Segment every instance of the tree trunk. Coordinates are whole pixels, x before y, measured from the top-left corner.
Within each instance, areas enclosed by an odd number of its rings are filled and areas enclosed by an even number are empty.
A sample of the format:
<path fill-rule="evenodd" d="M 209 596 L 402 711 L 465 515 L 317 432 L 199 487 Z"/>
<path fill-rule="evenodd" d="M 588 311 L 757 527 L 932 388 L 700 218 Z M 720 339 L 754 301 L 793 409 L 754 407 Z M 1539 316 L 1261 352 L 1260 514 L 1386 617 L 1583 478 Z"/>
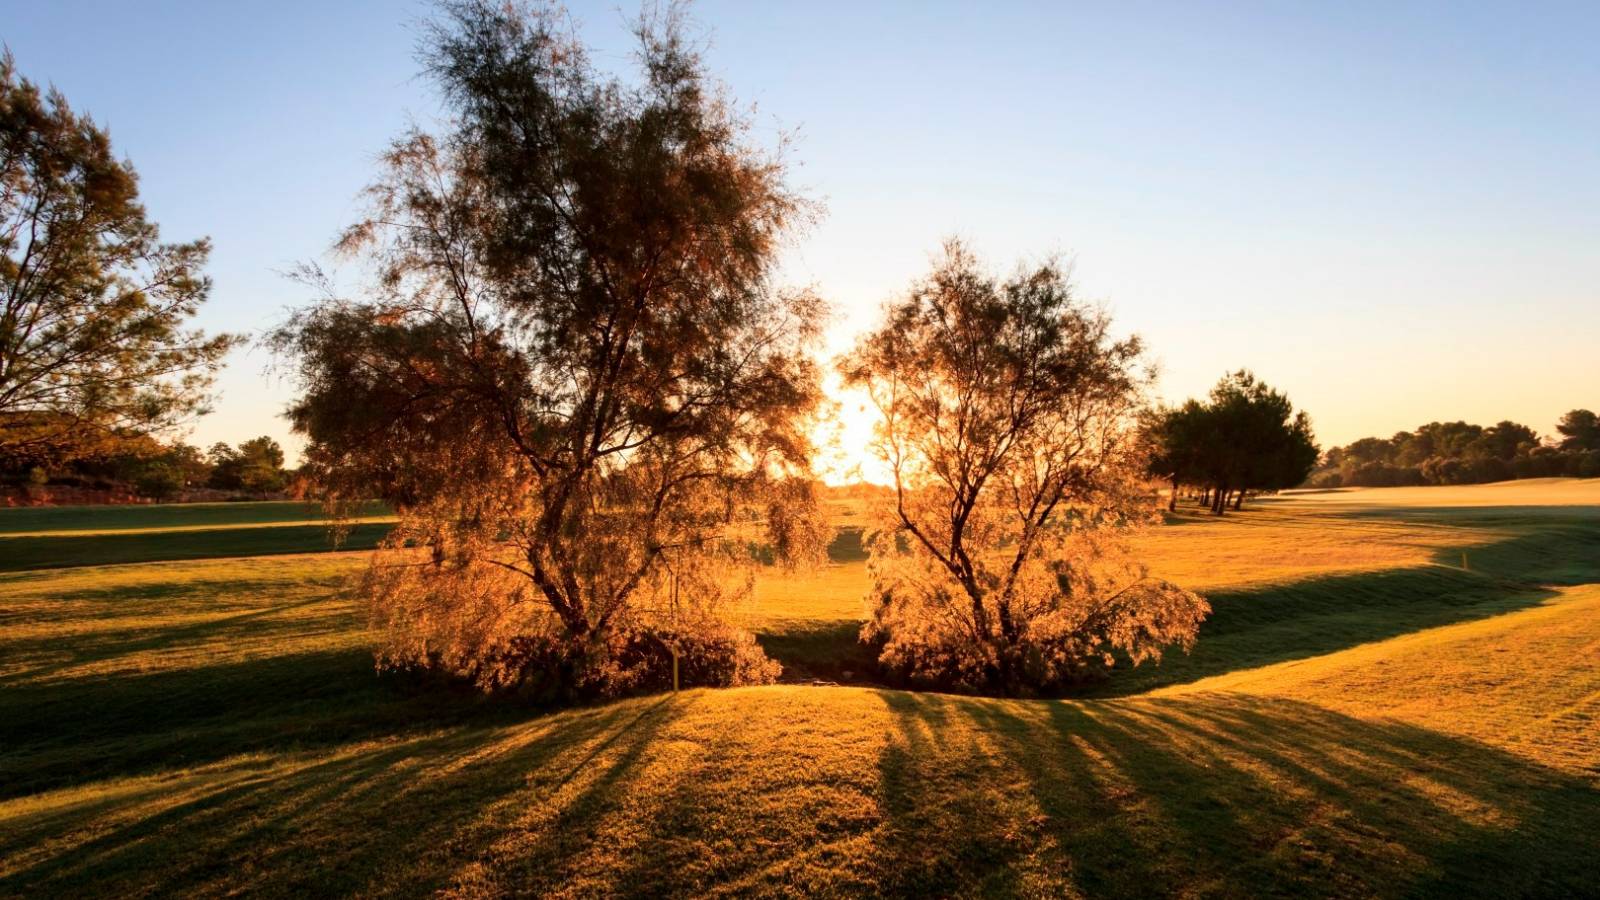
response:
<path fill-rule="evenodd" d="M 1171 512 L 1175 511 L 1177 503 L 1179 490 L 1179 484 L 1177 478 L 1173 478 L 1171 485 L 1171 493 L 1169 498 L 1168 511 Z"/>
<path fill-rule="evenodd" d="M 1245 492 L 1242 488 L 1236 494 L 1233 505 L 1233 510 L 1241 510 Z"/>
<path fill-rule="evenodd" d="M 1219 486 L 1213 490 L 1211 509 L 1213 515 L 1220 516 L 1224 515 L 1226 503 L 1229 491 L 1225 486 Z"/>

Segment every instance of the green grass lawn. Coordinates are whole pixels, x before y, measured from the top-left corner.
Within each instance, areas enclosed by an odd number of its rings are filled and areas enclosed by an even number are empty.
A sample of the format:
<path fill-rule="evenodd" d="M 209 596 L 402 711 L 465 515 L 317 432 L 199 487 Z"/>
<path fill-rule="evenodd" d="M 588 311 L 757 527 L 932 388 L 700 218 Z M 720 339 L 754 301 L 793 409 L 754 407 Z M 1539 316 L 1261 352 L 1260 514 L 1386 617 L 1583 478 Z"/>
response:
<path fill-rule="evenodd" d="M 95 506 L 49 506 L 0 509 L 0 534 L 168 529 L 212 526 L 231 527 L 266 524 L 299 523 L 320 523 L 325 519 L 320 505 L 298 501 L 245 502 Z M 361 517 L 383 517 L 389 515 L 387 508 L 376 502 L 364 505 L 356 514 Z"/>
<path fill-rule="evenodd" d="M 908 693 L 869 685 L 701 690 L 549 713 L 374 672 L 357 605 L 340 590 L 364 553 L 293 553 L 294 519 L 184 520 L 121 526 L 139 545 L 54 534 L 82 549 L 62 567 L 0 573 L 0 896 L 303 894 L 823 894 L 1107 896 L 1586 896 L 1600 886 L 1600 508 L 1568 504 L 1390 502 L 1285 499 L 1221 520 L 1189 516 L 1140 540 L 1156 571 L 1206 591 L 1217 608 L 1194 655 L 1124 672 L 1080 699 L 1019 701 Z M 871 678 L 855 641 L 866 577 L 858 546 L 843 538 L 829 567 L 801 578 L 763 577 L 745 619 L 795 679 Z M 0 529 L 13 534 L 71 529 L 9 523 L 0 510 Z M 77 530 L 113 531 L 88 515 Z"/>

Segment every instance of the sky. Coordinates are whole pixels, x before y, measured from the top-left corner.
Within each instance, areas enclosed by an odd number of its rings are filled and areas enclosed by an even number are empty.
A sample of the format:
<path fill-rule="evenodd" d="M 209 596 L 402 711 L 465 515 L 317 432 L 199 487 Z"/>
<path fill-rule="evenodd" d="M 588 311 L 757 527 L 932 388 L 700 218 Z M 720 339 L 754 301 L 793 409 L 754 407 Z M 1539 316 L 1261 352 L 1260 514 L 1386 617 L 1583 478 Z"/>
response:
<path fill-rule="evenodd" d="M 1142 334 L 1163 373 L 1157 393 L 1172 401 L 1204 393 L 1225 371 L 1249 367 L 1310 413 L 1324 447 L 1438 420 L 1520 421 L 1547 435 L 1564 410 L 1600 406 L 1600 102 L 1600 4 L 1341 3 L 1337 4 L 745 2 L 704 0 L 692 6 L 710 70 L 755 111 L 758 140 L 794 131 L 792 183 L 824 203 L 826 214 L 784 253 L 783 279 L 815 288 L 834 305 L 828 352 L 840 351 L 927 267 L 944 237 L 964 237 L 1000 272 L 1052 253 L 1070 259 L 1080 294 L 1109 308 L 1121 331 Z M 0 2 L 0 35 L 27 78 L 55 84 L 78 110 L 90 112 L 140 173 L 143 200 L 168 239 L 212 238 L 214 291 L 199 324 L 254 336 L 312 297 L 281 273 L 306 260 L 332 266 L 342 287 L 360 288 L 357 268 L 327 256 L 336 232 L 357 218 L 379 152 L 409 124 L 436 125 L 443 111 L 415 59 L 423 2 Z M 187 438 L 200 446 L 270 434 L 298 454 L 281 412 L 294 391 L 262 348 L 237 351 L 219 379 L 220 399 Z M 568 4 L 600 67 L 628 75 L 630 3 Z"/>

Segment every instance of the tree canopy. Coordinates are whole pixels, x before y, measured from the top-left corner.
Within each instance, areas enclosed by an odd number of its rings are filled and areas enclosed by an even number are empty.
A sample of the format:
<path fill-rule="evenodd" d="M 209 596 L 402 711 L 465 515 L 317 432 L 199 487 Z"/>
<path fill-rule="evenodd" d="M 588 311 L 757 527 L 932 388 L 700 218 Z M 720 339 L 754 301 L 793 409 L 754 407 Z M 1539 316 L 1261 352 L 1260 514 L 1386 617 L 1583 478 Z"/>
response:
<path fill-rule="evenodd" d="M 227 490 L 237 490 L 259 495 L 263 495 L 283 490 L 288 481 L 288 474 L 284 469 L 285 456 L 278 443 L 267 435 L 241 442 L 236 449 L 225 443 L 214 444 L 207 453 L 209 468 L 208 481 L 211 487 Z"/>
<path fill-rule="evenodd" d="M 1428 423 L 1410 431 L 1401 431 L 1388 438 L 1369 437 L 1327 451 L 1311 482 L 1322 487 L 1353 486 L 1378 487 L 1404 485 L 1482 483 L 1518 478 L 1562 476 L 1589 477 L 1600 475 L 1600 428 L 1596 428 L 1594 414 L 1584 409 L 1570 411 L 1555 425 L 1560 438 L 1546 443 L 1532 428 L 1506 419 L 1487 427 L 1461 421 Z"/>
<path fill-rule="evenodd" d="M 0 58 L 0 463 L 45 464 L 113 449 L 121 441 L 169 428 L 206 410 L 211 377 L 235 339 L 226 335 L 207 336 L 186 324 L 208 297 L 211 285 L 202 272 L 210 248 L 207 241 L 165 244 L 139 201 L 137 178 L 130 164 L 115 157 L 107 131 L 73 110 L 60 92 L 46 91 L 19 75 L 9 53 Z"/>
<path fill-rule="evenodd" d="M 914 682 L 971 690 L 1048 691 L 1101 671 L 1121 655 L 1135 662 L 1159 657 L 1164 646 L 1189 647 L 1209 606 L 1198 596 L 1150 576 L 1121 549 L 1121 534 L 1152 514 L 1133 431 L 1148 380 L 1138 339 L 1112 339 L 1108 317 L 1075 301 L 1061 267 L 1050 262 L 1001 280 L 986 273 L 970 251 L 952 241 L 930 274 L 886 308 L 884 319 L 840 365 L 847 384 L 863 388 L 882 416 L 874 449 L 893 475 L 893 496 L 878 513 L 879 529 L 869 541 L 875 610 L 862 635 L 879 646 L 882 664 Z"/>
<path fill-rule="evenodd" d="M 674 13 L 638 25 L 640 79 L 630 84 L 597 72 L 558 9 L 468 0 L 448 4 L 427 35 L 423 59 L 453 113 L 446 134 L 407 133 L 383 157 L 383 174 L 370 190 L 371 214 L 344 234 L 341 247 L 372 265 L 377 278 L 358 300 L 329 295 L 280 329 L 275 342 L 294 362 L 302 391 L 289 416 L 308 441 L 305 469 L 332 500 L 379 496 L 395 505 L 402 520 L 364 583 L 387 665 L 437 667 L 494 688 L 610 694 L 660 680 L 669 655 L 684 657 L 692 683 L 768 681 L 777 671 L 748 635 L 723 623 L 717 612 L 749 591 L 750 544 L 764 525 L 773 546 L 792 561 L 816 560 L 826 546 L 810 483 L 808 425 L 821 393 L 810 355 L 823 305 L 808 292 L 783 292 L 772 283 L 775 255 L 785 234 L 808 217 L 812 206 L 786 186 L 783 160 L 752 145 L 747 121 L 708 77 Z M 427 547 L 427 564 L 417 566 L 411 546 Z"/>
<path fill-rule="evenodd" d="M 1560 447 L 1565 450 L 1590 451 L 1600 451 L 1600 418 L 1592 411 L 1585 409 L 1575 409 L 1565 414 L 1556 426 L 1556 430 L 1562 437 Z"/>
<path fill-rule="evenodd" d="M 1247 492 L 1275 491 L 1301 484 L 1317 462 L 1319 453 L 1308 416 L 1304 411 L 1296 412 L 1287 396 L 1264 383 L 1246 370 L 1225 374 L 1204 403 L 1192 399 L 1177 408 L 1158 411 L 1146 419 L 1145 437 L 1151 451 L 1147 463 L 1149 473 L 1171 482 L 1169 508 L 1174 508 L 1182 486 L 1204 489 L 1214 514 L 1223 515 L 1231 499 L 1237 509 Z"/>

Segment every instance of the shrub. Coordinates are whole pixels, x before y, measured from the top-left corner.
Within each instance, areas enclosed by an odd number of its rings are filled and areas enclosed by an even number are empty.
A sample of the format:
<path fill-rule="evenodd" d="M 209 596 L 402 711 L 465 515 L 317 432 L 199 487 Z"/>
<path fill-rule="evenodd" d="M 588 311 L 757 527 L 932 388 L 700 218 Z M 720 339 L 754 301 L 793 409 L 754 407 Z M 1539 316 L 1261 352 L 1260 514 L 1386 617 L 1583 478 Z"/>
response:
<path fill-rule="evenodd" d="M 685 574 L 683 591 L 662 616 L 624 615 L 581 641 L 573 641 L 559 617 L 526 593 L 525 579 L 482 560 L 436 553 L 431 561 L 413 548 L 402 560 L 389 555 L 375 558 L 361 584 L 370 620 L 381 637 L 379 663 L 392 668 L 424 668 L 466 681 L 487 692 L 515 694 L 542 701 L 607 698 L 671 686 L 673 651 L 679 656 L 679 680 L 683 686 L 728 686 L 773 683 L 782 668 L 766 657 L 752 635 L 723 621 L 720 601 L 732 595 L 709 569 Z"/>
<path fill-rule="evenodd" d="M 1164 647 L 1175 646 L 1187 652 L 1196 642 L 1199 624 L 1211 609 L 1202 597 L 1153 578 L 1117 543 L 1082 535 L 1060 548 L 1045 565 L 1033 567 L 1020 594 L 1029 600 L 1016 611 L 1017 635 L 1010 641 L 977 640 L 968 616 L 949 614 L 967 599 L 924 570 L 911 578 L 876 580 L 878 593 L 872 619 L 863 627 L 862 639 L 877 650 L 880 663 L 890 677 L 913 686 L 970 692 L 999 690 L 1023 694 L 1050 693 L 1107 675 L 1120 659 L 1136 664 L 1160 660 Z M 893 538 L 882 533 L 875 538 L 875 560 L 897 553 L 876 543 Z M 991 619 L 999 617 L 998 597 L 990 596 L 985 604 Z M 1014 684 L 996 681 L 999 672 L 1013 672 Z"/>
<path fill-rule="evenodd" d="M 134 480 L 135 491 L 140 496 L 160 502 L 172 499 L 184 490 L 186 480 L 183 472 L 175 467 L 162 463 L 154 463 L 144 468 Z"/>

